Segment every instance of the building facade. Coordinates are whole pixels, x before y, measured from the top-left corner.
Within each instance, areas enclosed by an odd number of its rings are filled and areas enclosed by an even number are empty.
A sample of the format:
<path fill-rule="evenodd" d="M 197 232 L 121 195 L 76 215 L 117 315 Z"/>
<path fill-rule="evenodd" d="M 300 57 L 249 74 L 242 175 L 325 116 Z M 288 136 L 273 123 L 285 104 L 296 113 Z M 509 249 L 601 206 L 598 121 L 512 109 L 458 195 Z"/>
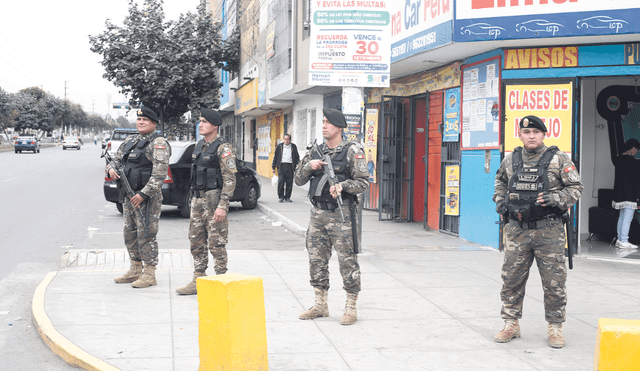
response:
<path fill-rule="evenodd" d="M 311 0 L 210 0 L 211 10 L 224 9 L 227 35 L 237 26 L 241 35 L 241 68 L 228 76 L 223 89 L 226 128 L 243 160 L 253 164 L 260 174 L 269 177 L 275 144 L 288 132 L 302 153 L 313 140 L 322 140 L 322 107 L 345 109 L 361 94 L 362 107 L 359 121 L 347 135 L 363 144 L 369 163 L 371 187 L 365 199 L 365 207 L 379 212 L 380 220 L 422 223 L 424 227 L 456 235 L 464 239 L 497 248 L 499 239 L 498 218 L 492 200 L 494 176 L 503 156 L 518 145 L 516 124 L 520 117 L 533 113 L 543 118 L 549 127 L 546 143 L 556 145 L 572 156 L 582 175 L 585 191 L 575 210 L 580 238 L 590 235 L 590 209 L 597 207 L 599 190 L 613 189 L 613 159 L 624 140 L 640 137 L 640 99 L 638 86 L 640 53 L 640 6 L 634 1 L 596 2 L 584 0 L 447 0 L 392 2 L 387 9 L 390 28 L 390 82 L 385 86 L 360 88 L 314 84 L 308 80 L 313 48 L 312 29 L 318 26 Z"/>

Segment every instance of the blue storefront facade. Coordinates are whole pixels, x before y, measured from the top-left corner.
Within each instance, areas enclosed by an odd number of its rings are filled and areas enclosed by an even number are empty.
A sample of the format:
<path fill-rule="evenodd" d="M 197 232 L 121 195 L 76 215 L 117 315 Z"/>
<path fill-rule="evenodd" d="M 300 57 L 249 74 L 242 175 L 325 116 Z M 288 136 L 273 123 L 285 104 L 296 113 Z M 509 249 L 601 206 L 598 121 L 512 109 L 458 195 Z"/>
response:
<path fill-rule="evenodd" d="M 635 88 L 640 93 L 640 23 L 635 21 L 640 15 L 640 6 L 634 1 L 597 2 L 581 0 L 467 0 L 449 1 L 428 1 L 424 8 L 405 6 L 401 13 L 411 26 L 411 15 L 417 12 L 418 16 L 443 15 L 452 10 L 452 19 L 422 29 L 414 34 L 400 26 L 396 42 L 391 46 L 397 50 L 392 60 L 392 85 L 402 78 L 393 76 L 394 64 L 402 70 L 403 76 L 430 72 L 419 67 L 439 59 L 439 68 L 459 62 L 458 78 L 460 91 L 459 176 L 459 211 L 456 232 L 463 239 L 497 248 L 499 240 L 498 218 L 492 198 L 494 187 L 494 177 L 502 158 L 518 144 L 515 122 L 527 114 L 535 114 L 544 118 L 550 130 L 546 142 L 557 145 L 572 156 L 580 171 L 585 188 L 583 196 L 575 210 L 579 237 L 584 240 L 590 233 L 589 210 L 597 206 L 599 190 L 613 188 L 613 170 L 612 159 L 621 143 L 633 137 L 640 138 L 640 99 L 636 99 Z M 423 38 L 431 33 L 434 48 L 420 52 L 408 53 L 412 45 L 419 45 L 411 38 Z M 427 180 L 428 186 L 439 187 L 444 196 L 447 183 L 432 184 Z M 444 200 L 436 212 L 444 213 Z M 409 63 L 416 66 L 413 70 L 406 68 Z"/>

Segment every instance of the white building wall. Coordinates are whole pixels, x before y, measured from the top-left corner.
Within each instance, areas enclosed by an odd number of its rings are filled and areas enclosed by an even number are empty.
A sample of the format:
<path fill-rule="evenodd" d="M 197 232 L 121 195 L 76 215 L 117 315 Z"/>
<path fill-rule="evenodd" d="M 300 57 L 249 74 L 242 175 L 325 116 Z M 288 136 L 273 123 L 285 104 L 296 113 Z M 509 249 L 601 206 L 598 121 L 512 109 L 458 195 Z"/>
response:
<path fill-rule="evenodd" d="M 302 157 L 306 152 L 306 146 L 316 138 L 320 144 L 323 140 L 322 135 L 322 119 L 323 95 L 303 95 L 295 101 L 293 108 L 293 121 L 292 140 L 297 146 Z M 312 116 L 312 110 L 315 110 L 315 130 L 312 130 L 313 126 L 311 122 Z M 303 133 L 303 138 L 298 137 L 298 133 Z M 302 129 L 300 125 L 306 125 Z"/>

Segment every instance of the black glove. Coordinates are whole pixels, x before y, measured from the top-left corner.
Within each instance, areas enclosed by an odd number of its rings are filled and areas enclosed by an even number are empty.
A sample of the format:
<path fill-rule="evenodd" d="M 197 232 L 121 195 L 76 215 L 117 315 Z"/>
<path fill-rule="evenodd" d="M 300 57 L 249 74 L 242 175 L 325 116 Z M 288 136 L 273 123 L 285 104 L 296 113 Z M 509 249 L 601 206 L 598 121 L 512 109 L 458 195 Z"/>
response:
<path fill-rule="evenodd" d="M 546 207 L 553 206 L 557 205 L 559 196 L 549 192 L 545 192 L 540 196 L 538 197 L 542 199 L 542 200 L 541 204 L 545 206 Z"/>
<path fill-rule="evenodd" d="M 501 201 L 496 204 L 496 212 L 501 215 L 503 215 L 507 213 L 508 209 L 504 202 Z"/>

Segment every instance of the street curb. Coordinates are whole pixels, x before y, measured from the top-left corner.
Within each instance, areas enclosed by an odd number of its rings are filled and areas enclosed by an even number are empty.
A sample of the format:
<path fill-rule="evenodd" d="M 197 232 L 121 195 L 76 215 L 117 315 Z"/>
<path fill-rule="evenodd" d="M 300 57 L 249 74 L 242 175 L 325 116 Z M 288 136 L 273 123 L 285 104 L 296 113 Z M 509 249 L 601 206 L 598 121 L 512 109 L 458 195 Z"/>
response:
<path fill-rule="evenodd" d="M 57 272 L 49 272 L 39 285 L 35 291 L 32 302 L 32 313 L 35 326 L 43 341 L 50 349 L 67 363 L 75 367 L 79 367 L 91 371 L 117 371 L 119 369 L 96 357 L 90 354 L 78 347 L 57 331 L 51 322 L 44 308 L 46 290 L 48 286 L 57 274 Z"/>
<path fill-rule="evenodd" d="M 281 222 L 285 228 L 294 233 L 303 237 L 307 237 L 306 236 L 307 229 L 292 221 L 276 211 L 267 206 L 264 205 L 258 202 L 257 207 L 262 213 L 276 220 Z"/>

